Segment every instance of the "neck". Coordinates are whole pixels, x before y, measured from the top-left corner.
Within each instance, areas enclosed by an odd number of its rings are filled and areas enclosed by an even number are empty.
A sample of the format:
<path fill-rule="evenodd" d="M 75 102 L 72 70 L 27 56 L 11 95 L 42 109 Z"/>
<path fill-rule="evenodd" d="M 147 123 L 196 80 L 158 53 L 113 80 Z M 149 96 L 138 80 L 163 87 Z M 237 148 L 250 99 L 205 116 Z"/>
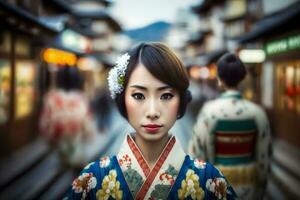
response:
<path fill-rule="evenodd" d="M 238 89 L 238 87 L 231 87 L 225 86 L 224 89 L 226 91 L 230 91 L 234 90 L 237 91 Z"/>
<path fill-rule="evenodd" d="M 238 85 L 234 86 L 227 86 L 225 83 L 225 82 L 218 78 L 218 83 L 221 89 L 223 89 L 225 91 L 236 90 L 237 92 L 238 88 Z"/>
<path fill-rule="evenodd" d="M 148 164 L 151 169 L 152 169 L 155 163 L 158 159 L 160 155 L 167 143 L 169 139 L 168 133 L 167 135 L 157 141 L 148 141 L 141 137 L 137 134 L 135 140 L 136 143 L 144 157 Z"/>

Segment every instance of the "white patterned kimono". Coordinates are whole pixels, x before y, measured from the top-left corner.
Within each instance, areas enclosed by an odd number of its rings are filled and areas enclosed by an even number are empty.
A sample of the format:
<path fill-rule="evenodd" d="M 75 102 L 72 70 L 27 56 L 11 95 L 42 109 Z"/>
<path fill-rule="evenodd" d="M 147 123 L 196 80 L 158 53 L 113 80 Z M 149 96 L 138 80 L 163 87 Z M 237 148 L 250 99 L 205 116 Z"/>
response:
<path fill-rule="evenodd" d="M 233 190 L 219 170 L 214 167 L 210 164 L 200 160 L 191 158 L 185 154 L 181 146 L 174 136 L 171 136 L 167 144 L 152 169 L 148 165 L 137 145 L 135 143 L 133 136 L 127 135 L 117 156 L 107 157 L 102 158 L 91 163 L 80 173 L 79 177 L 74 180 L 65 199 L 140 199 L 138 200 L 146 199 L 150 200 L 159 199 L 234 199 L 236 196 Z"/>
<path fill-rule="evenodd" d="M 268 120 L 263 110 L 255 104 L 247 100 L 243 99 L 238 91 L 231 90 L 224 93 L 217 99 L 206 103 L 199 114 L 194 128 L 194 132 L 189 147 L 189 153 L 197 158 L 207 160 L 219 168 L 226 177 L 231 185 L 235 188 L 238 198 L 243 199 L 262 199 L 266 183 L 269 165 L 270 147 L 270 130 Z"/>

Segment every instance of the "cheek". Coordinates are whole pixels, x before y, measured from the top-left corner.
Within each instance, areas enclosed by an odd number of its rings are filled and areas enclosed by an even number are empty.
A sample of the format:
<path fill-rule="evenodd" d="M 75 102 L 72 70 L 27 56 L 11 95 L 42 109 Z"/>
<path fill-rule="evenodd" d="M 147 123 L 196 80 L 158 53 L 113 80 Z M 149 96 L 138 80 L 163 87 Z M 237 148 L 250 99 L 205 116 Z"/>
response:
<path fill-rule="evenodd" d="M 131 120 L 133 116 L 134 116 L 138 113 L 136 113 L 137 109 L 137 106 L 135 100 L 134 102 L 132 98 L 129 97 L 131 96 L 125 96 L 125 105 L 127 113 L 128 119 L 129 120 Z"/>
<path fill-rule="evenodd" d="M 176 99 L 168 104 L 169 105 L 165 107 L 166 113 L 168 113 L 168 116 L 172 118 L 177 118 L 177 116 L 179 108 L 179 98 L 177 99 L 176 97 Z"/>

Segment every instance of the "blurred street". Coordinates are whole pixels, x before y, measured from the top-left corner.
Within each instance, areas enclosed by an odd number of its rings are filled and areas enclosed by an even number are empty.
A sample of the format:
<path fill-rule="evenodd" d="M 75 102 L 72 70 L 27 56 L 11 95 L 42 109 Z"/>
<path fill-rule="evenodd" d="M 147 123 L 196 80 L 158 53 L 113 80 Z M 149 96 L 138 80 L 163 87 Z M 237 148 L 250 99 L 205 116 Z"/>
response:
<path fill-rule="evenodd" d="M 223 91 L 218 84 L 218 71 L 216 63 L 224 54 L 231 52 L 245 64 L 247 75 L 238 88 L 242 98 L 259 106 L 266 114 L 271 136 L 271 148 L 254 161 L 270 156 L 270 169 L 267 179 L 267 186 L 264 196 L 264 200 L 300 199 L 300 48 L 300 0 L 176 0 L 172 1 L 106 0 L 0 0 L 0 171 L 0 199 L 19 199 L 23 200 L 40 199 L 61 199 L 73 180 L 88 163 L 105 156 L 112 156 L 117 154 L 126 134 L 134 132 L 127 120 L 122 117 L 110 95 L 107 83 L 108 72 L 115 66 L 118 57 L 127 52 L 142 41 L 151 42 L 162 42 L 172 49 L 181 60 L 188 74 L 192 99 L 183 118 L 177 121 L 170 131 L 180 142 L 184 150 L 188 153 L 188 145 L 193 138 L 193 131 L 200 112 L 205 104 L 220 97 Z M 223 109 L 216 112 L 211 118 L 221 115 L 227 117 Z M 258 137 L 254 136 L 253 143 L 260 143 Z M 210 135 L 218 133 L 215 126 Z M 253 154 L 261 153 L 254 147 Z M 216 145 L 213 139 L 210 145 Z M 236 133 L 231 129 L 228 133 Z"/>
<path fill-rule="evenodd" d="M 75 176 L 83 166 L 73 169 L 69 169 L 62 165 L 58 152 L 54 149 L 50 150 L 42 138 L 38 138 L 34 142 L 7 159 L 2 161 L 0 164 L 0 174 L 2 178 L 0 182 L 0 187 L 4 190 L 0 195 L 0 199 L 17 199 L 21 194 L 23 199 L 32 199 L 37 193 L 41 195 L 40 199 L 55 199 L 59 197 L 61 198 Z M 112 111 L 110 120 L 112 125 L 104 132 L 96 134 L 98 135 L 94 139 L 95 143 L 90 142 L 83 156 L 87 160 L 86 164 L 89 162 L 101 157 L 114 155 L 119 152 L 119 148 L 124 139 L 125 135 L 132 132 L 132 128 L 128 124 L 114 107 Z M 191 135 L 191 131 L 190 127 L 192 122 L 189 116 L 187 115 L 175 123 L 175 125 L 171 131 L 179 140 L 183 146 L 185 151 Z M 35 190 L 29 189 L 23 186 L 28 185 L 34 181 L 38 186 Z M 27 170 L 25 177 L 20 177 L 19 170 Z M 16 178 L 10 186 L 3 185 L 12 178 Z M 26 160 L 18 161 L 18 159 L 22 159 L 22 156 L 26 156 Z M 19 166 L 13 167 L 15 162 L 19 162 Z M 49 180 L 53 182 L 53 184 L 48 185 Z M 33 164 L 29 162 L 39 162 Z M 23 187 L 18 187 L 20 184 Z M 43 188 L 47 186 L 48 188 Z"/>

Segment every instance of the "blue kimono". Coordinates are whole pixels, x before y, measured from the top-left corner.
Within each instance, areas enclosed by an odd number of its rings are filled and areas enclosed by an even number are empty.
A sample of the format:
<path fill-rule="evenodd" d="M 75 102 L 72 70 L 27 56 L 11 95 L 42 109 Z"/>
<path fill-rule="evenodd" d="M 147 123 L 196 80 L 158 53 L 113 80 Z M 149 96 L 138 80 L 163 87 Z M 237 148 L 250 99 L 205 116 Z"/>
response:
<path fill-rule="evenodd" d="M 185 154 L 181 146 L 174 136 L 171 136 L 166 146 L 152 169 L 148 165 L 142 154 L 131 135 L 127 135 L 120 151 L 117 156 L 105 157 L 91 163 L 85 167 L 78 177 L 73 181 L 72 186 L 69 190 L 66 199 L 149 199 L 147 200 L 161 199 L 236 199 L 235 193 L 220 171 L 210 164 L 201 160 L 193 159 L 188 155 Z"/>

